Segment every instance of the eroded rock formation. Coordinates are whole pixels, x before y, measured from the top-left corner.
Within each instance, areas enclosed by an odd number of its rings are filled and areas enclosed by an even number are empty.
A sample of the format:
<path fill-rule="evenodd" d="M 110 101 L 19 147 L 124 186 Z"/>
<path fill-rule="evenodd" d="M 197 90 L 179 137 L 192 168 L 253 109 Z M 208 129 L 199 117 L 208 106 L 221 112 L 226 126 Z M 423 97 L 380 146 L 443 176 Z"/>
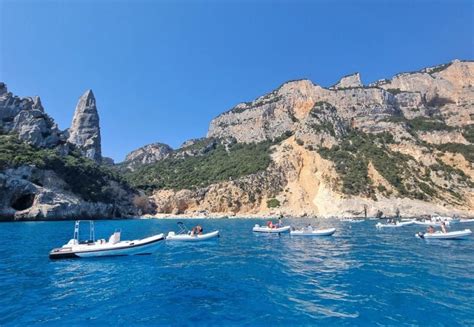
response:
<path fill-rule="evenodd" d="M 76 107 L 73 119 L 72 124 L 69 130 L 69 135 L 68 142 L 75 145 L 86 157 L 95 160 L 96 162 L 100 162 L 102 158 L 101 149 L 101 140 L 99 116 L 96 105 L 96 101 L 92 90 L 87 90 L 80 98 Z"/>

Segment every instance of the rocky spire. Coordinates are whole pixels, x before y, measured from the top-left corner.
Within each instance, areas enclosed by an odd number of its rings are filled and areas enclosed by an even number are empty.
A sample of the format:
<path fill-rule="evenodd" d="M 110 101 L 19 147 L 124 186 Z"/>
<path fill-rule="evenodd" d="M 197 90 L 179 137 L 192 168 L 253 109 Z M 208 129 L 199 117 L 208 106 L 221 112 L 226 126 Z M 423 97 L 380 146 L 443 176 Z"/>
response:
<path fill-rule="evenodd" d="M 77 146 L 80 151 L 87 157 L 96 161 L 100 162 L 102 158 L 101 153 L 101 137 L 100 132 L 99 117 L 96 105 L 96 101 L 92 90 L 87 90 L 80 98 L 76 107 L 75 112 L 71 126 L 69 130 L 69 135 L 68 142 L 69 142 Z"/>

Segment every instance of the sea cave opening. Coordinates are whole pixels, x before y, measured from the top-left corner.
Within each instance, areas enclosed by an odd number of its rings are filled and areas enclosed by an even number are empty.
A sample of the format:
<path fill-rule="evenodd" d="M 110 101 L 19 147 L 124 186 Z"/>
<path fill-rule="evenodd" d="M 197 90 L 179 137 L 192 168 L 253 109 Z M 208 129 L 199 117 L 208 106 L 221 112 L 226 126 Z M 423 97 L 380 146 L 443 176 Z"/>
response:
<path fill-rule="evenodd" d="M 29 208 L 32 206 L 35 199 L 35 194 L 24 194 L 14 200 L 11 205 L 12 208 L 18 211 L 24 210 Z"/>

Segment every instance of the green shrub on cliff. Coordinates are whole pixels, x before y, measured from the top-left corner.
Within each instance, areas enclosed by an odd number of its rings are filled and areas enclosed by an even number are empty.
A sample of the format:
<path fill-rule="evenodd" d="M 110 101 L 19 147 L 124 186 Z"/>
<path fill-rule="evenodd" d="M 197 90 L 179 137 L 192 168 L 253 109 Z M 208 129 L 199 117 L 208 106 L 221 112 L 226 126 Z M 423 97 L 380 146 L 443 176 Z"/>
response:
<path fill-rule="evenodd" d="M 273 142 L 266 141 L 264 142 L 248 144 L 242 143 L 237 143 L 226 146 L 219 144 L 216 148 L 201 156 L 193 156 L 181 158 L 169 158 L 150 165 L 146 165 L 141 167 L 135 171 L 126 173 L 125 176 L 132 186 L 145 190 L 164 189 L 190 189 L 207 186 L 216 182 L 232 180 L 244 176 L 259 172 L 266 169 L 269 165 L 271 161 L 270 155 L 271 151 L 270 148 Z"/>
<path fill-rule="evenodd" d="M 446 144 L 441 144 L 436 146 L 437 149 L 443 152 L 459 153 L 459 154 L 463 155 L 465 159 L 471 163 L 474 163 L 474 145 L 470 144 L 450 143 L 444 143 Z"/>
<path fill-rule="evenodd" d="M 372 183 L 368 175 L 368 165 L 370 161 L 380 174 L 403 195 L 408 193 L 403 183 L 403 177 L 409 170 L 407 163 L 410 157 L 392 153 L 385 145 L 394 142 L 393 137 L 390 133 L 371 134 L 367 134 L 357 131 L 351 131 L 339 146 L 334 146 L 330 149 L 324 148 L 320 149 L 319 153 L 324 158 L 334 162 L 336 170 L 342 179 L 343 192 L 347 194 L 356 195 L 363 195 L 370 196 L 373 192 Z"/>
<path fill-rule="evenodd" d="M 448 125 L 443 121 L 431 118 L 423 117 L 417 117 L 410 120 L 405 118 L 401 116 L 394 116 L 384 119 L 387 121 L 398 123 L 403 123 L 412 131 L 438 131 L 440 130 L 449 131 L 454 129 L 454 127 Z"/>
<path fill-rule="evenodd" d="M 108 167 L 99 165 L 93 161 L 82 156 L 78 153 L 74 151 L 66 156 L 61 156 L 55 149 L 48 149 L 36 148 L 20 141 L 15 136 L 9 135 L 0 135 L 0 171 L 9 168 L 13 168 L 25 165 L 33 165 L 41 169 L 52 170 L 64 180 L 75 194 L 79 195 L 86 201 L 113 203 L 115 199 L 112 191 L 109 185 L 109 181 L 115 181 L 125 188 L 130 189 L 127 183 L 119 174 Z"/>
<path fill-rule="evenodd" d="M 270 208 L 276 208 L 280 206 L 280 204 L 279 200 L 275 198 L 272 198 L 267 201 L 267 207 Z"/>
<path fill-rule="evenodd" d="M 472 124 L 465 127 L 463 133 L 462 133 L 466 140 L 471 143 L 474 143 L 474 124 Z"/>

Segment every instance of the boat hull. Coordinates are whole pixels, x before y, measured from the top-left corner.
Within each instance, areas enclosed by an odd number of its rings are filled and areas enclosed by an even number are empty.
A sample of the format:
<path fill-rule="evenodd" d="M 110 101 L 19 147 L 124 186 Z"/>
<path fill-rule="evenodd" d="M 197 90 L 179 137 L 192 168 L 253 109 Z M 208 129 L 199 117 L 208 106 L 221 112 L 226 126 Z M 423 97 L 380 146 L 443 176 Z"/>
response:
<path fill-rule="evenodd" d="M 215 238 L 219 237 L 219 231 L 215 231 L 208 233 L 204 234 L 191 236 L 192 235 L 184 234 L 169 234 L 166 238 L 167 241 L 172 241 L 191 242 L 195 242 L 204 241 Z"/>
<path fill-rule="evenodd" d="M 252 228 L 253 232 L 264 233 L 281 233 L 290 231 L 291 226 L 286 226 L 278 228 L 273 228 L 258 226 L 256 226 Z"/>
<path fill-rule="evenodd" d="M 291 231 L 290 234 L 292 236 L 330 236 L 334 234 L 336 230 L 336 228 L 327 228 L 329 229 L 324 229 L 311 231 L 299 230 Z"/>
<path fill-rule="evenodd" d="M 470 229 L 466 229 L 461 231 L 456 231 L 445 233 L 440 232 L 430 233 L 417 233 L 415 236 L 419 238 L 426 239 L 444 239 L 448 240 L 457 239 L 461 239 L 471 235 L 472 231 Z"/>

